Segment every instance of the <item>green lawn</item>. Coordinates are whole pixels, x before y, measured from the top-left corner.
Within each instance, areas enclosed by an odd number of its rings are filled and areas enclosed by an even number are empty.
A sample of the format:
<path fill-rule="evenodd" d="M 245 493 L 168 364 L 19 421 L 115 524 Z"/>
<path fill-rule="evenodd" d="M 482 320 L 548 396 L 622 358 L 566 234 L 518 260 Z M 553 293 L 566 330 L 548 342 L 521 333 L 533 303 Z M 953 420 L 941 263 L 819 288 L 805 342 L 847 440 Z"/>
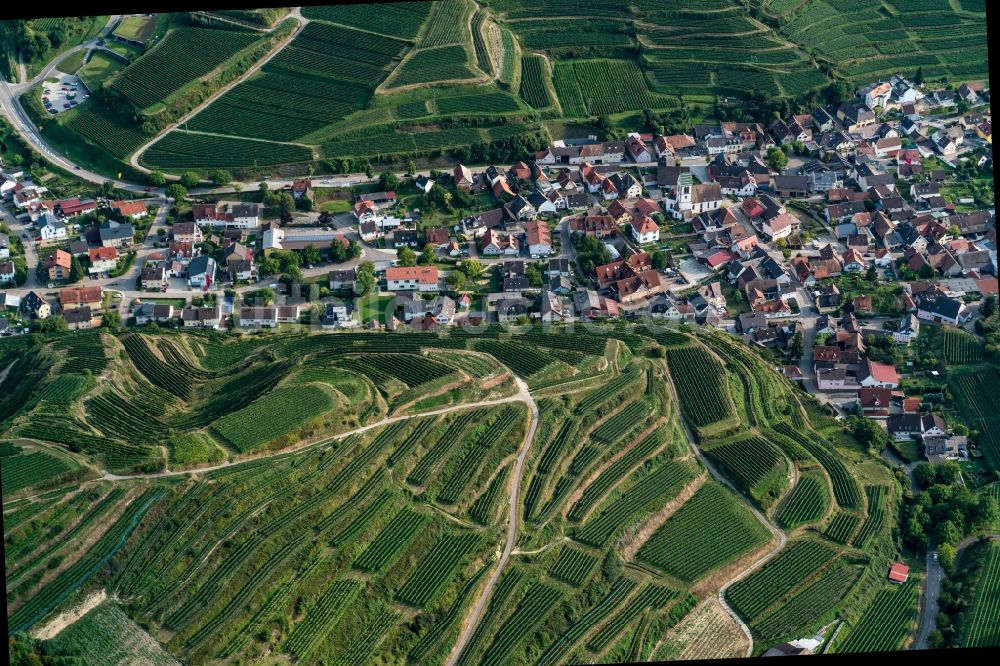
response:
<path fill-rule="evenodd" d="M 922 460 L 921 447 L 916 441 L 912 440 L 895 443 L 895 448 L 899 455 L 908 462 L 913 462 Z"/>
<path fill-rule="evenodd" d="M 320 211 L 335 214 L 349 213 L 352 209 L 352 203 L 348 200 L 332 200 L 324 202 L 320 206 Z"/>
<path fill-rule="evenodd" d="M 184 308 L 188 300 L 184 298 L 149 298 L 147 297 L 140 299 L 144 302 L 158 304 L 171 305 L 177 308 Z"/>
<path fill-rule="evenodd" d="M 156 24 L 156 19 L 144 16 L 127 16 L 121 22 L 114 32 L 114 34 L 123 38 L 135 41 L 143 42 L 149 38 L 155 30 Z"/>
<path fill-rule="evenodd" d="M 60 71 L 69 74 L 75 73 L 83 64 L 85 53 L 86 52 L 81 50 L 70 54 L 64 58 L 58 63 L 57 68 Z"/>
<path fill-rule="evenodd" d="M 95 90 L 100 84 L 108 79 L 124 67 L 124 63 L 99 51 L 95 51 L 90 60 L 77 72 L 89 90 Z"/>
<path fill-rule="evenodd" d="M 385 325 L 386 315 L 386 309 L 389 303 L 395 297 L 388 295 L 377 295 L 371 294 L 363 298 L 358 299 L 356 303 L 359 314 L 358 320 L 363 324 L 374 318 L 381 324 Z"/>

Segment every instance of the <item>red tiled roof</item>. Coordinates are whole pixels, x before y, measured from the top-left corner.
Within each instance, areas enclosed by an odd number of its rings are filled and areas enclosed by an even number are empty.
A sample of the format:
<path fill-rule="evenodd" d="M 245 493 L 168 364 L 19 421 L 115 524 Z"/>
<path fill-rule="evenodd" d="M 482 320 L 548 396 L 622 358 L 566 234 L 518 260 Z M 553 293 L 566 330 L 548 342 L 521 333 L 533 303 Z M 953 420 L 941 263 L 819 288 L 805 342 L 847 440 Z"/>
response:
<path fill-rule="evenodd" d="M 69 288 L 60 290 L 60 301 L 64 306 L 68 303 L 88 303 L 101 301 L 102 295 L 102 289 L 98 286 L 93 287 Z"/>
<path fill-rule="evenodd" d="M 117 249 L 113 247 L 100 247 L 96 248 L 90 248 L 88 251 L 90 261 L 113 259 L 117 258 Z"/>
<path fill-rule="evenodd" d="M 438 278 L 438 269 L 435 267 L 428 267 L 391 267 L 386 270 L 386 276 L 387 280 L 399 280 L 416 279 L 422 284 L 437 284 Z"/>
<path fill-rule="evenodd" d="M 141 201 L 119 201 L 111 203 L 111 208 L 117 211 L 124 216 L 129 216 L 146 212 L 146 204 Z"/>
<path fill-rule="evenodd" d="M 902 583 L 906 581 L 908 577 L 909 568 L 903 564 L 897 563 L 892 563 L 888 576 L 889 580 Z"/>
<path fill-rule="evenodd" d="M 72 256 L 68 253 L 62 250 L 57 249 L 54 254 L 50 256 L 46 263 L 46 267 L 60 266 L 67 269 L 71 267 L 72 260 Z"/>
<path fill-rule="evenodd" d="M 880 382 L 899 384 L 898 376 L 895 367 L 891 365 L 869 361 L 869 370 L 872 377 Z"/>
<path fill-rule="evenodd" d="M 705 259 L 706 263 L 712 268 L 715 268 L 739 256 L 727 251 L 721 250 L 708 255 Z"/>

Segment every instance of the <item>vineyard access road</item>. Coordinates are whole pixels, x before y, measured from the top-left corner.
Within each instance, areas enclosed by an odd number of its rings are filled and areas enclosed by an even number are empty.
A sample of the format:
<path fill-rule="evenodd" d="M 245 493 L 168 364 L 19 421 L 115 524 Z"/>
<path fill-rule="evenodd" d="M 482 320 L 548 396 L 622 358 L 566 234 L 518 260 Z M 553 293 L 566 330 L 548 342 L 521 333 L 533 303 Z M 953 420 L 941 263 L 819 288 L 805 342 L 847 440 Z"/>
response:
<path fill-rule="evenodd" d="M 531 421 L 528 432 L 517 456 L 513 477 L 511 482 L 509 526 L 506 543 L 496 567 L 481 594 L 470 617 L 463 623 L 461 633 L 447 661 L 447 666 L 453 666 L 461 654 L 477 626 L 497 582 L 513 550 L 516 539 L 520 483 L 523 475 L 525 459 L 533 441 L 539 421 L 539 411 L 537 405 L 528 390 L 527 384 L 520 378 L 515 377 L 519 392 L 507 400 L 522 400 L 527 403 L 531 414 Z"/>
<path fill-rule="evenodd" d="M 679 414 L 679 418 L 689 444 L 696 456 L 705 466 L 715 479 L 726 486 L 742 499 L 746 505 L 759 521 L 765 525 L 770 532 L 778 538 L 778 544 L 776 548 L 758 559 L 721 587 L 718 594 L 719 601 L 722 606 L 739 625 L 748 639 L 748 645 L 746 657 L 751 657 L 753 650 L 753 637 L 748 626 L 744 623 L 742 619 L 728 604 L 725 599 L 725 593 L 731 585 L 745 578 L 761 567 L 780 553 L 785 547 L 787 543 L 787 534 L 774 525 L 740 493 L 726 477 L 722 475 L 704 455 L 698 446 L 692 432 L 683 416 Z M 672 379 L 666 382 L 671 398 L 676 405 L 681 404 Z M 668 370 L 667 375 L 671 377 Z"/>
<path fill-rule="evenodd" d="M 461 404 L 430 411 L 392 417 L 317 441 L 240 459 L 202 468 L 130 475 L 116 475 L 101 469 L 102 475 L 98 480 L 114 482 L 138 479 L 154 479 L 206 473 L 242 464 L 250 461 L 281 456 L 326 444 L 403 420 L 445 414 L 461 410 L 493 406 L 515 402 L 523 402 L 528 405 L 531 415 L 531 422 L 526 443 L 519 454 L 515 474 L 515 491 L 523 471 L 524 459 L 538 424 L 538 410 L 525 382 L 519 378 L 515 378 L 519 391 L 507 397 Z M 504 559 L 508 558 L 513 545 L 509 542 Z M 513 509 L 516 501 L 512 500 L 512 515 L 516 525 L 516 513 Z"/>

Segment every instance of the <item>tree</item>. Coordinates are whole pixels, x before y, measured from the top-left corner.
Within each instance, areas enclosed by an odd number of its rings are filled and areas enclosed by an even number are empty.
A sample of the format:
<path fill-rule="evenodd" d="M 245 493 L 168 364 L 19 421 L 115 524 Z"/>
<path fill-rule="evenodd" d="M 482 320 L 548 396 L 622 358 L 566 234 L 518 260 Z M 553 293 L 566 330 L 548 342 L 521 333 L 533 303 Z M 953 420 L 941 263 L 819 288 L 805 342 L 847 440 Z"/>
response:
<path fill-rule="evenodd" d="M 256 291 L 255 297 L 258 302 L 264 305 L 272 305 L 275 300 L 275 292 L 269 287 L 265 287 Z"/>
<path fill-rule="evenodd" d="M 459 268 L 469 279 L 474 279 L 482 273 L 483 269 L 483 264 L 479 261 L 475 259 L 464 259 Z"/>
<path fill-rule="evenodd" d="M 416 165 L 415 163 L 412 159 L 407 161 L 407 173 L 412 174 L 410 175 L 415 174 L 416 170 Z"/>
<path fill-rule="evenodd" d="M 803 351 L 803 337 L 801 333 L 796 333 L 790 340 L 788 348 L 789 355 L 793 358 L 801 358 Z"/>
<path fill-rule="evenodd" d="M 397 261 L 399 266 L 410 267 L 417 265 L 417 258 L 415 252 L 410 248 L 405 246 L 398 249 L 397 254 Z"/>
<path fill-rule="evenodd" d="M 453 290 L 458 291 L 462 290 L 466 286 L 467 280 L 466 276 L 460 271 L 456 270 L 449 273 L 446 278 L 446 282 Z"/>
<path fill-rule="evenodd" d="M 427 243 L 423 248 L 418 262 L 423 265 L 432 265 L 436 260 L 435 246 L 431 243 Z"/>
<path fill-rule="evenodd" d="M 776 147 L 773 147 L 768 150 L 768 164 L 772 171 L 780 173 L 784 170 L 788 163 L 788 158 L 784 151 Z"/>
<path fill-rule="evenodd" d="M 281 269 L 279 261 L 273 257 L 269 257 L 260 262 L 260 272 L 264 275 L 273 275 L 279 272 Z"/>
<path fill-rule="evenodd" d="M 391 172 L 384 172 L 379 177 L 379 184 L 383 191 L 392 191 L 398 188 L 399 184 L 399 180 L 395 173 Z"/>
<path fill-rule="evenodd" d="M 321 259 L 320 251 L 314 245 L 310 243 L 303 249 L 302 254 L 303 261 L 308 265 L 315 265 L 320 263 Z M 338 245 L 341 244 L 335 240 L 334 242 Z"/>
<path fill-rule="evenodd" d="M 877 270 L 874 264 L 872 264 L 866 269 L 865 279 L 869 282 L 873 283 L 877 281 Z"/>
<path fill-rule="evenodd" d="M 168 198 L 172 198 L 176 201 L 183 201 L 187 196 L 187 188 L 179 183 L 173 183 L 166 187 L 165 193 Z"/>
<path fill-rule="evenodd" d="M 233 179 L 233 175 L 228 171 L 223 169 L 219 169 L 212 172 L 210 176 L 211 181 L 217 186 L 221 186 L 230 183 Z"/>
<path fill-rule="evenodd" d="M 355 258 L 360 257 L 362 253 L 362 249 L 359 243 L 353 239 L 349 241 L 347 249 L 347 257 L 351 259 Z"/>
<path fill-rule="evenodd" d="M 46 318 L 35 320 L 31 326 L 31 331 L 45 334 L 66 331 L 68 330 L 68 324 L 62 316 L 58 315 L 53 315 Z"/>
<path fill-rule="evenodd" d="M 288 192 L 281 192 L 277 199 L 277 205 L 280 214 L 283 219 L 289 218 L 295 209 L 295 200 Z"/>
<path fill-rule="evenodd" d="M 922 86 L 925 80 L 922 65 L 917 70 L 914 77 L 914 84 L 917 86 Z"/>
<path fill-rule="evenodd" d="M 347 258 L 347 249 L 342 242 L 340 238 L 334 238 L 331 244 L 331 254 L 333 262 L 344 262 Z"/>
<path fill-rule="evenodd" d="M 301 268 L 296 265 L 288 265 L 285 269 L 284 273 L 281 277 L 281 281 L 287 284 L 302 283 L 303 275 Z"/>
<path fill-rule="evenodd" d="M 852 434 L 862 443 L 868 447 L 877 451 L 881 452 L 888 443 L 889 439 L 888 434 L 877 424 L 873 421 L 869 419 L 861 417 L 854 417 L 851 423 Z"/>
<path fill-rule="evenodd" d="M 531 263 L 533 264 L 528 264 L 525 270 L 525 276 L 528 280 L 530 285 L 533 287 L 541 287 L 543 284 L 543 274 L 538 264 Z"/>
<path fill-rule="evenodd" d="M 651 262 L 654 269 L 659 270 L 666 268 L 667 264 L 666 254 L 660 250 L 654 250 L 651 254 Z"/>
<path fill-rule="evenodd" d="M 961 468 L 957 462 L 953 461 L 946 461 L 938 466 L 935 471 L 938 483 L 948 485 L 953 485 L 959 481 L 961 474 Z"/>
<path fill-rule="evenodd" d="M 196 172 L 190 171 L 186 171 L 181 175 L 180 179 L 180 183 L 186 187 L 191 188 L 197 186 L 200 182 L 200 178 Z"/>
<path fill-rule="evenodd" d="M 147 176 L 147 182 L 151 185 L 156 187 L 160 187 L 164 185 L 166 181 L 165 175 L 161 172 L 157 171 L 151 171 Z"/>
<path fill-rule="evenodd" d="M 921 462 L 914 468 L 913 472 L 914 478 L 919 485 L 924 488 L 934 484 L 936 477 L 936 473 L 933 466 L 927 462 Z"/>
<path fill-rule="evenodd" d="M 979 307 L 980 312 L 983 318 L 989 318 L 998 311 L 998 299 L 996 295 L 991 294 L 983 298 Z"/>
<path fill-rule="evenodd" d="M 364 296 L 371 292 L 374 287 L 376 282 L 374 274 L 374 267 L 371 261 L 365 261 L 360 264 L 357 271 L 355 291 L 360 296 Z"/>
<path fill-rule="evenodd" d="M 77 256 L 73 256 L 71 260 L 71 266 L 69 278 L 69 282 L 76 282 L 83 278 L 86 272 L 81 261 Z"/>
<path fill-rule="evenodd" d="M 296 201 L 297 208 L 302 211 L 313 211 L 313 202 L 311 198 L 304 194 Z"/>
<path fill-rule="evenodd" d="M 431 189 L 429 193 L 425 196 L 429 204 L 442 210 L 446 210 L 450 209 L 452 200 L 452 193 L 439 184 L 435 184 Z"/>
<path fill-rule="evenodd" d="M 103 315 L 102 326 L 114 330 L 120 329 L 121 325 L 121 317 L 118 310 L 109 310 Z"/>
<path fill-rule="evenodd" d="M 783 250 L 788 248 L 789 244 L 787 238 L 781 238 L 776 241 L 777 247 Z"/>

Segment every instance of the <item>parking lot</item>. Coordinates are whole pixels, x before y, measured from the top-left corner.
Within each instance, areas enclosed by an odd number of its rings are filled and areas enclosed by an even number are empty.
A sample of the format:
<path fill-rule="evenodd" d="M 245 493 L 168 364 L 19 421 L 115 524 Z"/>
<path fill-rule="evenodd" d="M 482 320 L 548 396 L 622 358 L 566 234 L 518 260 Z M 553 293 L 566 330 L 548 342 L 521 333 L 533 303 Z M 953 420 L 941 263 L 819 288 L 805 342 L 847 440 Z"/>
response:
<path fill-rule="evenodd" d="M 89 93 L 78 77 L 74 75 L 69 75 L 58 72 L 52 72 L 59 79 L 57 83 L 53 83 L 46 80 L 43 87 L 43 104 L 51 115 L 56 115 L 75 107 L 89 98 Z"/>

